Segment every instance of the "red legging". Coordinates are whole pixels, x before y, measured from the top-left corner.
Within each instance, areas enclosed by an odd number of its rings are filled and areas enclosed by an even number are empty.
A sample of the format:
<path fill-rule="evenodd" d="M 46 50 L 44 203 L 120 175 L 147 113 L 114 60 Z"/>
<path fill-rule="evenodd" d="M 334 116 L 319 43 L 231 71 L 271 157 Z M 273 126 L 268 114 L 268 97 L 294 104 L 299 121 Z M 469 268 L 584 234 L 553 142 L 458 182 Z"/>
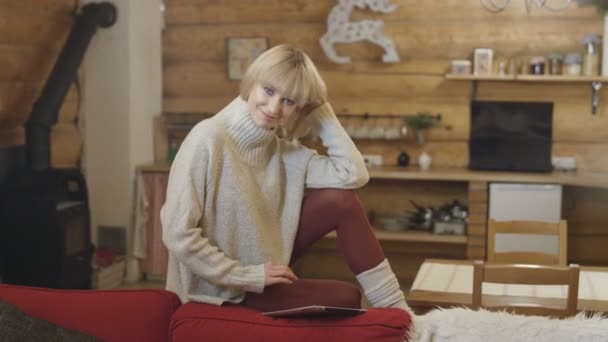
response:
<path fill-rule="evenodd" d="M 345 258 L 352 272 L 357 274 L 370 269 L 382 262 L 385 257 L 380 245 L 372 231 L 364 210 L 356 194 L 350 190 L 328 189 L 312 190 L 305 196 L 303 201 L 299 226 L 294 245 L 291 261 L 291 265 L 302 256 L 308 247 L 331 231 L 336 230 L 340 252 Z"/>
<path fill-rule="evenodd" d="M 301 211 L 301 215 L 291 260 L 292 265 L 315 242 L 333 230 L 337 233 L 339 248 L 349 267 L 355 275 L 370 269 L 381 263 L 385 257 L 380 245 L 372 231 L 361 203 L 355 193 L 351 190 L 329 189 L 312 190 L 304 197 Z M 335 305 L 335 293 L 317 290 L 329 287 L 314 281 L 299 280 L 290 285 L 278 284 L 267 287 L 262 294 L 248 293 L 241 304 L 263 311 L 278 310 L 286 307 L 301 306 L 311 302 L 322 303 L 328 300 Z M 302 298 L 302 293 L 310 293 L 310 298 Z M 345 303 L 350 299 L 344 298 Z"/>

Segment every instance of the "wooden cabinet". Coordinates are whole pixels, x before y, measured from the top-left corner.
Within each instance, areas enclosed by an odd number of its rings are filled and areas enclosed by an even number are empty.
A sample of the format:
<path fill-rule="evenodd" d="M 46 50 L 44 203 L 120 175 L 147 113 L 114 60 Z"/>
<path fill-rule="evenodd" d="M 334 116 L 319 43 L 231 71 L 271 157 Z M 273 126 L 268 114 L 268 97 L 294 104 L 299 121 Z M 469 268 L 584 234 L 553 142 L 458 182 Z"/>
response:
<path fill-rule="evenodd" d="M 367 186 L 359 191 L 363 201 L 367 207 L 379 207 L 386 212 L 396 214 L 395 207 L 399 208 L 404 205 L 404 199 L 408 193 L 414 193 L 420 196 L 427 194 L 425 199 L 428 205 L 457 199 L 469 205 L 469 224 L 467 237 L 450 236 L 405 232 L 382 232 L 379 236 L 382 240 L 403 241 L 409 240 L 418 241 L 436 242 L 445 243 L 463 243 L 467 245 L 467 257 L 472 258 L 485 257 L 485 235 L 488 205 L 488 183 L 493 182 L 506 182 L 552 184 L 558 184 L 608 189 L 608 174 L 586 172 L 571 173 L 557 172 L 537 174 L 533 173 L 524 173 L 481 171 L 474 171 L 457 168 L 434 168 L 425 171 L 415 168 L 381 167 L 370 169 L 371 182 Z M 434 194 L 429 195 L 431 188 Z"/>
<path fill-rule="evenodd" d="M 167 272 L 168 258 L 168 253 L 167 249 L 162 241 L 162 229 L 160 219 L 160 211 L 165 201 L 168 176 L 168 170 L 161 169 L 155 170 L 139 171 L 138 175 L 138 191 L 140 191 L 138 198 L 141 202 L 136 207 L 142 211 L 135 214 L 145 218 L 142 220 L 145 226 L 135 229 L 141 229 L 146 230 L 135 235 L 143 240 L 138 244 L 144 249 L 145 257 L 141 259 L 141 269 L 148 279 L 160 278 L 164 278 Z"/>

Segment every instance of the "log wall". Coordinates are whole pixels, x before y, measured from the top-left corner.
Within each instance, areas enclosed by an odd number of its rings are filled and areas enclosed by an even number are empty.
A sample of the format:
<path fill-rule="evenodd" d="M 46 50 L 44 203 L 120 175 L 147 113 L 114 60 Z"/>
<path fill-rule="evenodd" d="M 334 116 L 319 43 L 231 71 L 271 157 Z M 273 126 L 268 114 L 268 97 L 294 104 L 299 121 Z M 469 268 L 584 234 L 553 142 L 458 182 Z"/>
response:
<path fill-rule="evenodd" d="M 19 145 L 25 142 L 23 125 L 27 120 L 33 104 L 37 98 L 59 54 L 71 26 L 71 14 L 75 5 L 75 0 L 22 0 L 18 1 L 0 0 L 0 145 Z M 58 121 L 52 131 L 51 162 L 54 167 L 77 167 L 81 152 L 82 140 L 75 122 L 77 117 L 79 98 L 77 90 L 72 87 L 60 111 Z"/>

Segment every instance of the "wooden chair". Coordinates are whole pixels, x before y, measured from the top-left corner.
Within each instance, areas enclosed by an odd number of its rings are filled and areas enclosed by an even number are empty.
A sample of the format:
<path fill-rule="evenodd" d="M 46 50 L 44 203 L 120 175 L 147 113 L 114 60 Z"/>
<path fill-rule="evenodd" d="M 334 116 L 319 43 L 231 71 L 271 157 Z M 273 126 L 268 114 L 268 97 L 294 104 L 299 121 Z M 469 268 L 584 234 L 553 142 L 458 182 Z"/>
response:
<path fill-rule="evenodd" d="M 475 261 L 474 268 L 472 306 L 475 310 L 481 307 L 492 310 L 505 309 L 521 314 L 566 317 L 577 313 L 579 277 L 580 270 L 578 265 L 572 264 L 570 266 L 552 265 L 506 264 L 487 264 L 482 261 Z M 484 282 L 490 283 L 511 284 L 542 285 L 567 285 L 568 289 L 565 308 L 562 305 L 564 300 L 547 298 L 512 296 L 503 295 L 499 296 L 487 296 L 482 304 L 482 286 Z"/>
<path fill-rule="evenodd" d="M 490 218 L 488 227 L 487 262 L 523 263 L 528 264 L 563 265 L 567 265 L 567 224 L 565 220 L 562 220 L 558 223 L 550 223 L 531 221 L 496 221 Z"/>

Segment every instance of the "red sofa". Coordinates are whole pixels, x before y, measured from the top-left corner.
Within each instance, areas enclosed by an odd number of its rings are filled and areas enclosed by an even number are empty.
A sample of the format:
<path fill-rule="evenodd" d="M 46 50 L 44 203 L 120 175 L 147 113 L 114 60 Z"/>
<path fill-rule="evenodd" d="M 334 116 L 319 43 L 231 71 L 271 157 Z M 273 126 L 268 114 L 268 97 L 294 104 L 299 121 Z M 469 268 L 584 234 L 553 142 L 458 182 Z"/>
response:
<path fill-rule="evenodd" d="M 118 290 L 58 290 L 9 285 L 0 285 L 0 298 L 11 303 L 29 315 L 49 321 L 57 325 L 97 337 L 104 341 L 171 341 L 176 342 L 202 340 L 213 341 L 344 341 L 355 342 L 362 341 L 402 341 L 410 323 L 410 316 L 400 309 L 372 309 L 358 316 L 338 318 L 296 319 L 277 319 L 264 316 L 256 311 L 239 306 L 218 306 L 196 303 L 189 303 L 181 305 L 176 295 L 168 291 L 148 289 Z"/>

